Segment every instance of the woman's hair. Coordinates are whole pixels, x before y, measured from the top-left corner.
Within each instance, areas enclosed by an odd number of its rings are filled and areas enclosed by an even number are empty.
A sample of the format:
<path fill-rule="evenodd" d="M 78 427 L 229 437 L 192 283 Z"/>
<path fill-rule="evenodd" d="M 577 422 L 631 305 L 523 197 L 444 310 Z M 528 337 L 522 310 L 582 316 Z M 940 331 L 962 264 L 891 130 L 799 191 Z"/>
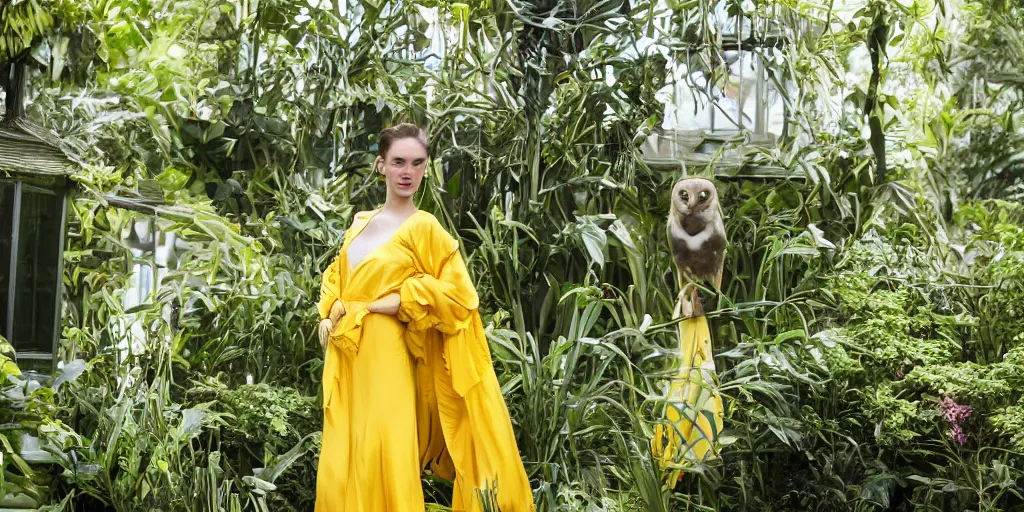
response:
<path fill-rule="evenodd" d="M 420 142 L 426 150 L 430 151 L 425 130 L 415 124 L 409 123 L 401 123 L 385 129 L 379 135 L 378 154 L 381 158 L 385 158 L 392 145 L 395 141 L 407 138 L 413 138 Z"/>

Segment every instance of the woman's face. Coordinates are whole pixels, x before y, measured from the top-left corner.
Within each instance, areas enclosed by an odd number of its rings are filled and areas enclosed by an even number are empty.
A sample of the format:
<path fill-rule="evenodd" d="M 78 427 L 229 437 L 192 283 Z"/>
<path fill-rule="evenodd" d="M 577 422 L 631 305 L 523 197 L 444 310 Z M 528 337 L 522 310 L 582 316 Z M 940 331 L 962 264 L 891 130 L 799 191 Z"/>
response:
<path fill-rule="evenodd" d="M 414 138 L 403 138 L 394 141 L 385 156 L 377 158 L 378 171 L 384 175 L 388 190 L 397 197 L 406 198 L 413 196 L 420 186 L 424 173 L 427 160 L 427 152 L 421 142 Z"/>

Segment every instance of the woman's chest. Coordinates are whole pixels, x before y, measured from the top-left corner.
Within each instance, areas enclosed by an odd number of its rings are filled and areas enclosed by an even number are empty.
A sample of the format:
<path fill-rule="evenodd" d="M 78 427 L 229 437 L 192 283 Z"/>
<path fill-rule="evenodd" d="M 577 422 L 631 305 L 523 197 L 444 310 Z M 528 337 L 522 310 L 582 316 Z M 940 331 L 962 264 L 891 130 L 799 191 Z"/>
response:
<path fill-rule="evenodd" d="M 411 251 L 407 248 L 393 240 L 389 240 L 375 246 L 357 245 L 363 240 L 356 240 L 346 248 L 347 286 L 352 288 L 380 290 L 385 289 L 391 289 L 398 286 L 415 272 L 414 261 Z"/>
<path fill-rule="evenodd" d="M 347 263 L 350 271 L 358 267 L 361 263 L 376 252 L 389 250 L 386 246 L 393 239 L 393 234 L 366 231 L 361 233 L 347 245 Z"/>

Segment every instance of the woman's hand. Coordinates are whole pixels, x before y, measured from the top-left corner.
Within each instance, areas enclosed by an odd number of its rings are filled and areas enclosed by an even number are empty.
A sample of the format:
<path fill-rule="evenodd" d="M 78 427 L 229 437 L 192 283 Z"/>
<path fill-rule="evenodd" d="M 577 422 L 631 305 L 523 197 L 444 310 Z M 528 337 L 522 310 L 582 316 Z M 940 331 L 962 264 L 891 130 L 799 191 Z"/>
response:
<path fill-rule="evenodd" d="M 394 316 L 398 313 L 402 299 L 398 293 L 391 293 L 373 302 L 368 305 L 368 310 L 373 313 L 384 314 Z"/>
<path fill-rule="evenodd" d="M 333 329 L 334 323 L 330 318 L 326 318 L 321 320 L 318 327 L 318 336 L 320 344 L 322 349 L 325 349 L 329 338 L 330 333 Z"/>
<path fill-rule="evenodd" d="M 345 310 L 343 304 L 339 301 L 335 301 L 332 305 L 328 318 L 322 319 L 318 327 L 318 336 L 322 349 L 325 349 L 331 332 L 340 320 L 341 317 L 345 315 Z"/>
<path fill-rule="evenodd" d="M 328 317 L 333 323 L 337 324 L 340 320 L 340 318 L 346 314 L 345 309 L 341 301 L 336 300 L 332 305 L 332 307 Z"/>

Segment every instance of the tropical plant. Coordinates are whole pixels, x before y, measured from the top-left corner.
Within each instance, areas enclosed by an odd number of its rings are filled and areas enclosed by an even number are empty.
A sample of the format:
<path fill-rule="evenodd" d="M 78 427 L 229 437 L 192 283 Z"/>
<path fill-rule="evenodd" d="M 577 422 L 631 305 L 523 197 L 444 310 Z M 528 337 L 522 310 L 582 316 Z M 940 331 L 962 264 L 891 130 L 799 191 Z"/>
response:
<path fill-rule="evenodd" d="M 62 136 L 78 161 L 64 269 L 63 370 L 47 383 L 28 384 L 0 346 L 2 492 L 21 492 L 66 510 L 310 510 L 321 426 L 316 403 L 322 359 L 314 334 L 319 273 L 333 255 L 353 213 L 380 204 L 383 191 L 369 171 L 379 129 L 401 119 L 430 126 L 432 163 L 419 203 L 459 236 L 480 294 L 495 362 L 540 510 L 1004 510 L 1021 507 L 1022 409 L 1024 269 L 1020 113 L 1024 71 L 1021 3 L 966 0 L 829 2 L 572 0 L 443 1 L 31 0 L 0 4 L 0 64 L 28 71 L 26 115 Z M 664 235 L 668 188 L 684 169 L 649 165 L 643 147 L 666 121 L 665 92 L 681 83 L 697 102 L 724 113 L 731 57 L 747 49 L 770 64 L 765 76 L 785 106 L 785 128 L 776 146 L 751 146 L 742 132 L 723 141 L 710 162 L 684 172 L 718 176 L 730 241 L 723 289 L 710 317 L 727 416 L 720 457 L 697 465 L 675 486 L 666 485 L 649 449 L 675 356 L 672 265 Z M 123 232 L 148 220 L 187 247 L 161 271 L 157 290 L 138 306 L 124 307 L 134 265 L 151 263 L 125 243 Z M 18 456 L 22 434 L 38 437 L 57 464 L 34 466 Z M 742 155 L 737 167 L 776 166 L 786 179 L 753 179 L 721 170 L 732 153 Z M 107 196 L 131 197 L 156 181 L 164 204 L 119 209 Z M 443 508 L 450 485 L 426 476 L 427 495 Z M 722 19 L 742 20 L 738 38 Z"/>

